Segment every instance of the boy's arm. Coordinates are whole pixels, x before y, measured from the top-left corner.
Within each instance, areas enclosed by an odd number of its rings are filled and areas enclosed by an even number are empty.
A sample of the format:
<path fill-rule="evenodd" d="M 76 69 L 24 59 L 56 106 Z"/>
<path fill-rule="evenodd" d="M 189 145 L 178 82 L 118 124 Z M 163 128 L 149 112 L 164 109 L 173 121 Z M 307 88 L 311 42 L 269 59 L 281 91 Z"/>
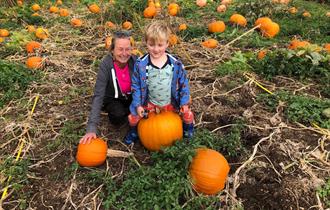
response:
<path fill-rule="evenodd" d="M 132 102 L 130 106 L 130 111 L 132 115 L 137 115 L 137 110 L 135 109 L 139 106 L 142 106 L 141 97 L 141 92 L 140 87 L 141 89 L 140 72 L 138 66 L 138 62 L 136 62 L 134 66 L 134 71 L 132 75 L 132 82 L 131 86 L 132 92 Z"/>
<path fill-rule="evenodd" d="M 187 73 L 185 69 L 184 68 L 183 64 L 179 64 L 179 73 L 178 77 L 179 89 L 178 88 L 179 93 L 180 103 L 180 107 L 184 106 L 182 105 L 187 105 L 189 104 L 190 96 L 189 82 L 187 77 Z"/>
<path fill-rule="evenodd" d="M 99 122 L 100 118 L 100 114 L 103 103 L 103 101 L 107 84 L 109 80 L 109 76 L 107 73 L 107 69 L 106 62 L 102 62 L 100 66 L 95 85 L 93 98 L 92 99 L 92 103 L 91 110 L 88 121 L 87 126 L 87 133 L 97 133 L 97 126 Z"/>

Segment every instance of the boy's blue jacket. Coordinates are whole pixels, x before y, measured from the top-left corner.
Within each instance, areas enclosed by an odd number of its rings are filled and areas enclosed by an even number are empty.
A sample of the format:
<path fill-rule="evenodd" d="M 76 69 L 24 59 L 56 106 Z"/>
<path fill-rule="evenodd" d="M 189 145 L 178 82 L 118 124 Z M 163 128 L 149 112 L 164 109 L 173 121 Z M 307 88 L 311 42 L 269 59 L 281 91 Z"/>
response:
<path fill-rule="evenodd" d="M 149 54 L 147 54 L 142 57 L 136 60 L 132 77 L 132 94 L 133 100 L 130 106 L 130 111 L 132 115 L 137 115 L 136 108 L 139 106 L 145 106 L 148 101 L 148 89 L 146 81 L 147 81 L 146 72 L 146 68 L 149 63 Z M 167 52 L 171 64 L 173 68 L 173 75 L 171 87 L 171 102 L 173 106 L 177 109 L 184 105 L 188 105 L 190 98 L 190 93 L 187 75 L 182 62 Z"/>

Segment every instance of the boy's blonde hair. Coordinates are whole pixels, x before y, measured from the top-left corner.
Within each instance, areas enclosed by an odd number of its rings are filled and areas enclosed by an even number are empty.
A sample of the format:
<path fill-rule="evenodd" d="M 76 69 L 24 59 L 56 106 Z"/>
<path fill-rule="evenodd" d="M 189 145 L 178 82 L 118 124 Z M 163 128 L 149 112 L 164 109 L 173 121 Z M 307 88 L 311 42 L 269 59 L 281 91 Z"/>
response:
<path fill-rule="evenodd" d="M 161 41 L 165 41 L 167 42 L 171 33 L 171 31 L 168 25 L 163 21 L 154 21 L 146 27 L 145 34 L 145 42 L 150 41 L 153 43 L 155 43 Z"/>

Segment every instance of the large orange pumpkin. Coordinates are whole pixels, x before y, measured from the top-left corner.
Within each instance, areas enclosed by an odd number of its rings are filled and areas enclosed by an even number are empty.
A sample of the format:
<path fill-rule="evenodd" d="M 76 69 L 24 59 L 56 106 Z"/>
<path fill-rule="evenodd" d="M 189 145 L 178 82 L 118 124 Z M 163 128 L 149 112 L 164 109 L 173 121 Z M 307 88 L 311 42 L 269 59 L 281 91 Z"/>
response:
<path fill-rule="evenodd" d="M 176 16 L 180 9 L 179 5 L 175 3 L 171 3 L 170 5 L 169 3 L 168 10 L 169 15 L 174 16 Z"/>
<path fill-rule="evenodd" d="M 59 11 L 58 7 L 54 6 L 52 6 L 49 8 L 49 12 L 52 13 L 58 13 Z"/>
<path fill-rule="evenodd" d="M 82 166 L 90 167 L 102 165 L 106 159 L 107 155 L 107 143 L 103 140 L 99 138 L 95 138 L 88 144 L 81 144 L 81 142 L 78 146 L 76 157 L 77 162 Z"/>
<path fill-rule="evenodd" d="M 325 45 L 324 43 L 324 50 L 328 52 L 330 55 L 330 43 L 326 43 Z"/>
<path fill-rule="evenodd" d="M 189 170 L 190 176 L 192 180 L 193 188 L 197 191 L 208 195 L 212 195 L 217 193 L 223 189 L 229 172 L 230 168 L 227 161 L 223 155 L 218 152 L 214 150 L 205 148 L 197 149 L 197 152 L 190 165 Z"/>
<path fill-rule="evenodd" d="M 212 33 L 221 32 L 225 31 L 225 29 L 226 27 L 224 22 L 222 21 L 213 21 L 215 22 L 210 22 L 212 23 L 208 24 L 208 31 Z"/>
<path fill-rule="evenodd" d="M 158 114 L 154 112 L 150 112 L 147 119 L 141 119 L 138 125 L 138 133 L 141 143 L 149 150 L 154 151 L 158 151 L 162 147 L 169 146 L 173 144 L 175 140 L 181 140 L 183 135 L 182 120 L 178 114 L 170 111 L 163 111 Z"/>
<path fill-rule="evenodd" d="M 262 28 L 271 23 L 272 21 L 270 18 L 266 17 L 262 17 L 258 18 L 255 22 L 255 26 L 258 26 L 259 24 L 259 28 Z"/>
<path fill-rule="evenodd" d="M 262 34 L 266 37 L 271 38 L 275 36 L 279 33 L 280 29 L 279 25 L 277 23 L 273 22 L 272 22 L 268 24 L 267 24 L 263 27 L 261 29 Z"/>

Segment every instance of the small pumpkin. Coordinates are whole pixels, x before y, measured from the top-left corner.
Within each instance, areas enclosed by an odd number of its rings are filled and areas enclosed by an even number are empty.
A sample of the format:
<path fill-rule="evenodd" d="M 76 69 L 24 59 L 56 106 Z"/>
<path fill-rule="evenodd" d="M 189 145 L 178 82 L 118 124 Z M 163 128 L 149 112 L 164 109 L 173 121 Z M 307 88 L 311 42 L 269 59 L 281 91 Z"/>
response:
<path fill-rule="evenodd" d="M 103 140 L 99 138 L 95 138 L 88 144 L 79 144 L 77 150 L 76 159 L 80 166 L 91 167 L 98 166 L 102 164 L 103 164 L 106 159 L 107 155 L 107 143 Z"/>
<path fill-rule="evenodd" d="M 40 10 L 42 8 L 38 5 L 40 4 L 33 4 L 31 7 L 32 10 L 36 12 Z"/>
<path fill-rule="evenodd" d="M 37 56 L 32 56 L 34 57 L 30 57 L 26 60 L 26 64 L 27 68 L 32 69 L 37 69 L 42 67 L 42 58 Z"/>
<path fill-rule="evenodd" d="M 232 3 L 232 0 L 222 0 L 221 3 L 222 4 L 227 6 Z"/>
<path fill-rule="evenodd" d="M 89 11 L 96 14 L 100 13 L 100 7 L 96 4 L 95 3 L 90 5 L 89 4 L 88 10 L 89 8 Z"/>
<path fill-rule="evenodd" d="M 0 37 L 8 37 L 10 33 L 9 32 L 7 29 L 0 29 Z"/>
<path fill-rule="evenodd" d="M 34 13 L 30 16 L 36 17 L 37 16 L 41 16 L 36 12 Z"/>
<path fill-rule="evenodd" d="M 113 22 L 109 21 L 108 20 L 105 24 L 105 26 L 111 29 L 115 29 L 116 27 L 116 26 Z"/>
<path fill-rule="evenodd" d="M 72 26 L 76 28 L 79 27 L 81 27 L 83 25 L 83 21 L 80 19 L 76 18 L 72 18 L 70 23 L 71 23 Z"/>
<path fill-rule="evenodd" d="M 218 41 L 215 39 L 207 39 L 209 40 L 205 40 L 205 41 L 201 43 L 202 46 L 208 48 L 216 48 L 218 45 Z"/>
<path fill-rule="evenodd" d="M 44 39 L 48 38 L 49 35 L 48 30 L 40 27 L 36 29 L 35 33 L 36 37 L 38 37 L 40 39 Z"/>
<path fill-rule="evenodd" d="M 0 37 L 0 43 L 4 42 L 6 40 L 2 37 Z"/>
<path fill-rule="evenodd" d="M 222 21 L 213 21 L 215 22 L 210 22 L 212 23 L 208 24 L 208 30 L 210 33 L 214 33 L 226 31 L 225 30 L 226 27 L 224 22 Z"/>
<path fill-rule="evenodd" d="M 39 49 L 41 48 L 41 44 L 39 42 L 33 41 L 31 41 L 27 43 L 26 48 L 26 49 L 28 53 L 32 53 L 35 51 L 33 50 Z"/>
<path fill-rule="evenodd" d="M 265 49 L 261 50 L 260 50 L 257 55 L 257 57 L 260 61 L 261 60 L 266 56 L 267 52 L 267 50 Z"/>
<path fill-rule="evenodd" d="M 156 16 L 157 12 L 156 8 L 154 6 L 150 6 L 146 8 L 145 9 L 143 13 L 144 17 L 147 18 L 152 18 Z"/>
<path fill-rule="evenodd" d="M 179 31 L 183 31 L 187 29 L 187 25 L 185 24 L 180 24 L 178 28 Z"/>
<path fill-rule="evenodd" d="M 158 9 L 162 8 L 161 7 L 161 5 L 159 0 L 155 0 L 155 7 Z"/>
<path fill-rule="evenodd" d="M 31 33 L 36 31 L 35 27 L 33 25 L 29 25 L 26 27 L 27 31 Z"/>
<path fill-rule="evenodd" d="M 163 111 L 158 114 L 154 112 L 150 112 L 147 119 L 141 119 L 138 125 L 138 134 L 142 144 L 149 150 L 153 151 L 157 151 L 164 147 L 169 146 L 173 144 L 175 140 L 181 140 L 183 135 L 182 120 L 178 114 L 170 111 Z"/>
<path fill-rule="evenodd" d="M 234 24 L 239 25 L 245 27 L 247 23 L 247 21 L 245 17 L 239 14 L 233 14 L 230 18 L 230 22 Z"/>
<path fill-rule="evenodd" d="M 293 7 L 289 8 L 288 12 L 289 10 L 289 13 L 294 14 L 296 14 L 298 11 L 296 7 Z"/>
<path fill-rule="evenodd" d="M 311 44 L 307 41 L 301 41 L 297 39 L 293 39 L 290 43 L 290 46 L 289 44 L 288 49 L 293 49 L 293 50 L 301 48 L 305 48 L 309 46 Z"/>
<path fill-rule="evenodd" d="M 227 8 L 226 5 L 222 4 L 220 4 L 217 8 L 217 12 L 221 13 L 225 12 Z"/>
<path fill-rule="evenodd" d="M 170 3 L 172 4 L 169 4 L 168 8 L 168 12 L 170 16 L 176 16 L 178 13 L 180 9 L 179 5 L 175 3 Z"/>
<path fill-rule="evenodd" d="M 67 9 L 63 8 L 61 8 L 59 12 L 61 17 L 65 17 L 69 16 L 69 11 Z"/>
<path fill-rule="evenodd" d="M 122 24 L 122 28 L 126 30 L 130 30 L 133 26 L 133 25 L 130 21 L 126 21 Z"/>
<path fill-rule="evenodd" d="M 56 5 L 62 5 L 63 4 L 62 0 L 57 0 L 56 3 Z"/>
<path fill-rule="evenodd" d="M 59 11 L 58 7 L 54 6 L 52 6 L 49 8 L 49 12 L 52 13 L 58 13 Z"/>
<path fill-rule="evenodd" d="M 18 7 L 19 6 L 22 6 L 23 5 L 23 1 L 19 0 L 17 2 Z"/>
<path fill-rule="evenodd" d="M 330 53 L 330 43 L 326 43 L 325 45 L 324 43 L 324 48 L 326 52 L 327 50 L 327 53 Z"/>
<path fill-rule="evenodd" d="M 177 44 L 179 40 L 177 36 L 174 34 L 170 34 L 169 37 L 169 45 L 172 46 L 176 45 Z"/>
<path fill-rule="evenodd" d="M 223 155 L 216 151 L 211 149 L 203 148 L 199 148 L 201 149 L 197 149 L 196 154 L 193 159 L 189 167 L 189 172 L 192 182 L 193 188 L 198 192 L 203 193 L 209 195 L 213 195 L 217 193 L 223 189 L 225 185 L 226 181 L 230 168 L 228 163 L 226 159 Z"/>
<path fill-rule="evenodd" d="M 110 36 L 108 37 L 106 37 L 105 42 L 105 47 L 106 49 L 110 49 L 110 47 L 112 43 L 112 37 Z"/>
<path fill-rule="evenodd" d="M 311 17 L 311 13 L 307 11 L 304 11 L 302 15 L 304 16 L 302 17 L 307 17 L 307 18 Z"/>
<path fill-rule="evenodd" d="M 196 0 L 196 4 L 197 6 L 202 7 L 206 6 L 207 2 L 207 0 Z"/>

